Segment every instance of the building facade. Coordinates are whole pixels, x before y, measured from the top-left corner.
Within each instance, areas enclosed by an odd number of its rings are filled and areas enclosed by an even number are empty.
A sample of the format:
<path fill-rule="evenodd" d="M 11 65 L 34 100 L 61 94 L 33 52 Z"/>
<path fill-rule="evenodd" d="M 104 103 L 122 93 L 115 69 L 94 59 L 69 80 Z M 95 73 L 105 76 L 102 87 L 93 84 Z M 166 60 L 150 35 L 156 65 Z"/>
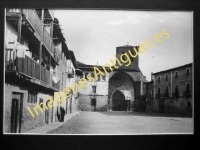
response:
<path fill-rule="evenodd" d="M 58 20 L 54 17 L 54 10 L 44 9 L 6 9 L 5 34 L 5 83 L 4 90 L 4 133 L 23 133 L 40 126 L 58 121 L 58 112 L 60 108 L 61 98 L 58 93 L 63 90 L 63 88 L 68 87 L 72 82 L 76 82 L 76 80 L 83 73 L 77 70 L 76 60 L 73 51 L 69 51 L 60 28 Z M 70 99 L 64 99 L 62 107 L 66 110 L 66 115 L 78 110 L 78 98 L 74 93 Z"/>
<path fill-rule="evenodd" d="M 83 71 L 83 75 L 82 78 L 89 80 L 87 77 L 89 73 L 94 80 L 94 82 L 89 84 L 87 87 L 83 88 L 79 91 L 79 107 L 81 110 L 102 111 L 107 111 L 108 99 L 108 81 L 109 75 L 104 75 L 106 76 L 100 75 L 99 76 L 97 80 L 95 80 L 94 71 L 94 67 L 96 67 L 100 70 L 102 71 L 102 66 L 88 65 L 78 62 L 78 67 Z"/>
<path fill-rule="evenodd" d="M 139 54 L 139 47 L 135 46 L 127 45 L 124 46 L 116 47 L 116 58 L 117 58 L 121 60 L 121 66 L 117 60 L 116 62 L 116 66 L 114 70 L 109 74 L 109 87 L 108 94 L 109 102 L 109 106 L 111 110 L 132 111 L 145 111 L 145 100 L 146 90 L 145 86 L 147 81 L 145 75 L 144 77 L 139 67 L 139 55 L 137 55 L 137 53 Z M 124 61 L 122 61 L 123 58 Z M 134 57 L 131 56 L 136 56 Z"/>
<path fill-rule="evenodd" d="M 118 47 L 116 49 L 116 57 L 119 60 L 111 60 L 111 64 L 105 64 L 104 66 L 88 65 L 79 62 L 78 65 L 83 72 L 85 79 L 89 73 L 95 79 L 94 71 L 94 67 L 98 68 L 104 75 L 99 74 L 97 80 L 92 84 L 84 89 L 81 90 L 79 94 L 80 102 L 80 106 L 79 104 L 80 109 L 85 110 L 99 110 L 122 111 L 145 111 L 145 107 L 146 83 L 147 79 L 143 75 L 139 68 L 139 55 L 132 59 L 130 55 L 130 61 L 127 56 L 121 61 L 121 65 L 119 64 L 120 58 L 122 54 L 128 54 L 128 50 L 131 50 L 133 55 L 136 55 L 136 52 L 133 51 L 134 46 L 127 45 Z M 139 47 L 135 47 L 138 53 Z M 130 64 L 126 67 L 126 62 Z"/>
<path fill-rule="evenodd" d="M 153 93 L 152 108 L 153 111 L 171 113 L 175 113 L 192 115 L 192 108 L 193 102 L 192 97 L 193 99 L 192 93 L 193 89 L 192 88 L 192 63 L 185 65 L 159 72 L 155 73 L 152 74 L 153 86 Z M 151 91 L 152 89 L 148 89 Z"/>

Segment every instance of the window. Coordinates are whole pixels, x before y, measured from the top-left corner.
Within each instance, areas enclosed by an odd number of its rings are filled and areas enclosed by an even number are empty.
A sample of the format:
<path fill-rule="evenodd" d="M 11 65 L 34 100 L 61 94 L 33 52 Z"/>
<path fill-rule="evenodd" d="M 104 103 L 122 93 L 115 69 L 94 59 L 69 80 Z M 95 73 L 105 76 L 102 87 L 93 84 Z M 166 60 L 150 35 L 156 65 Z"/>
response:
<path fill-rule="evenodd" d="M 168 75 L 166 73 L 165 77 L 165 81 L 168 81 Z"/>
<path fill-rule="evenodd" d="M 189 67 L 186 72 L 186 76 L 189 77 L 190 69 L 189 71 Z"/>
<path fill-rule="evenodd" d="M 186 85 L 186 96 L 189 96 L 190 92 L 190 84 L 188 82 Z"/>
<path fill-rule="evenodd" d="M 175 85 L 175 97 L 179 97 L 179 92 L 178 85 Z"/>
<path fill-rule="evenodd" d="M 42 109 L 43 108 L 43 104 L 40 103 L 43 103 L 43 99 L 41 97 L 39 100 L 39 104 Z M 42 105 L 40 105 L 40 104 L 41 104 Z"/>
<path fill-rule="evenodd" d="M 160 83 L 160 77 L 158 77 L 158 83 Z"/>
<path fill-rule="evenodd" d="M 88 73 L 85 73 L 85 79 L 87 79 L 87 77 Z"/>
<path fill-rule="evenodd" d="M 166 95 L 164 96 L 168 97 L 168 86 L 166 86 L 165 91 Z"/>
<path fill-rule="evenodd" d="M 91 73 L 91 77 L 94 78 L 94 73 Z"/>
<path fill-rule="evenodd" d="M 94 85 L 93 87 L 92 85 L 93 93 L 96 93 L 96 86 Z"/>
<path fill-rule="evenodd" d="M 187 104 L 187 108 L 190 109 L 191 107 L 191 102 L 188 102 Z"/>
<path fill-rule="evenodd" d="M 160 88 L 158 88 L 158 93 L 157 94 L 159 99 L 160 95 Z"/>
<path fill-rule="evenodd" d="M 133 63 L 134 59 L 134 58 L 132 57 L 130 58 Z M 132 56 L 134 56 L 133 52 L 130 50 Z"/>
<path fill-rule="evenodd" d="M 102 75 L 102 80 L 105 81 L 106 75 L 104 75 L 103 77 Z"/>
<path fill-rule="evenodd" d="M 94 106 L 96 106 L 96 99 L 94 97 L 91 101 L 91 105 Z"/>
<path fill-rule="evenodd" d="M 37 93 L 34 91 L 28 91 L 28 103 L 32 103 L 36 104 L 37 102 Z"/>
<path fill-rule="evenodd" d="M 175 74 L 175 79 L 178 79 L 178 71 L 176 71 Z"/>
<path fill-rule="evenodd" d="M 126 60 L 125 56 L 123 55 L 122 58 L 124 60 Z M 126 54 L 123 52 L 122 52 L 122 54 Z"/>

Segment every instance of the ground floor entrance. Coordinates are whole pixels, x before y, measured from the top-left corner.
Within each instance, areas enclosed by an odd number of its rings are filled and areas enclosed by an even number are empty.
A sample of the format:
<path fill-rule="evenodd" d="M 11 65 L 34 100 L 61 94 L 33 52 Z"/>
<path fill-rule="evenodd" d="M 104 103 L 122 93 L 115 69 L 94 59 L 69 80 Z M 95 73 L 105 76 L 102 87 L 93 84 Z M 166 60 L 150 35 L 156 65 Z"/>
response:
<path fill-rule="evenodd" d="M 15 93 L 15 91 L 12 95 L 12 99 L 11 114 L 11 133 L 20 133 L 21 131 L 21 120 L 22 116 L 23 104 L 23 94 L 21 93 Z"/>
<path fill-rule="evenodd" d="M 112 110 L 115 111 L 127 111 L 127 100 L 126 102 L 125 97 L 123 93 L 119 91 L 116 91 L 113 96 L 112 103 Z"/>

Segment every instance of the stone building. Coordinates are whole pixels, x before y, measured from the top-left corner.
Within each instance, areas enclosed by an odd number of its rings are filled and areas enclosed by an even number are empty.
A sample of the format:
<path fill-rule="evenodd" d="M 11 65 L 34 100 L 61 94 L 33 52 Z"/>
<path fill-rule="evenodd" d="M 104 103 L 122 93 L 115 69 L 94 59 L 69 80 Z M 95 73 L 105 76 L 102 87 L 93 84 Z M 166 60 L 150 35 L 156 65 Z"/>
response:
<path fill-rule="evenodd" d="M 6 9 L 5 32 L 5 63 L 4 108 L 4 133 L 22 133 L 43 125 L 58 121 L 57 112 L 60 105 L 61 98 L 58 93 L 64 88 L 77 81 L 77 80 L 82 73 L 78 68 L 76 64 L 76 60 L 73 52 L 69 50 L 66 44 L 57 19 L 54 16 L 54 10 L 44 9 Z M 63 106 L 65 109 L 67 114 L 74 112 L 78 110 L 78 98 L 74 93 L 72 97 L 63 101 Z"/>
<path fill-rule="evenodd" d="M 89 85 L 87 87 L 83 88 L 79 91 L 79 108 L 82 110 L 100 110 L 104 111 L 107 110 L 108 100 L 108 81 L 109 75 L 104 75 L 106 76 L 100 75 L 99 74 L 98 80 L 97 80 L 92 83 L 89 83 Z M 102 66 L 88 65 L 84 64 L 80 62 L 77 62 L 78 67 L 83 71 L 83 75 L 82 77 L 88 80 L 89 80 L 87 77 L 88 74 L 91 74 L 91 77 L 95 80 L 94 73 L 94 67 L 96 67 L 102 71 Z"/>
<path fill-rule="evenodd" d="M 54 52 L 55 45 L 52 39 L 54 12 L 53 10 L 45 9 L 35 10 L 37 9 L 6 9 L 5 36 L 5 80 L 4 111 L 4 133 L 16 133 L 23 132 L 48 123 L 53 122 L 53 108 L 46 109 L 45 110 L 43 106 L 48 104 L 51 101 L 46 101 L 46 96 L 53 99 L 54 95 L 54 92 L 59 91 L 59 82 L 55 83 L 52 79 L 54 75 L 53 73 L 55 70 L 58 64 L 53 54 Z M 43 113 L 38 109 L 34 107 L 41 104 Z"/>
<path fill-rule="evenodd" d="M 187 114 L 190 115 L 192 114 L 192 106 L 193 102 L 192 97 L 193 99 L 192 93 L 193 89 L 192 88 L 192 63 L 166 70 L 158 72 L 152 74 L 153 86 L 153 98 L 151 106 L 153 111 L 171 113 Z"/>
<path fill-rule="evenodd" d="M 116 61 L 115 66 L 116 64 L 116 66 L 113 71 L 109 73 L 109 87 L 108 91 L 109 105 L 110 109 L 116 111 L 114 110 L 131 111 L 145 111 L 145 94 L 146 96 L 145 90 L 146 92 L 145 83 L 147 82 L 146 78 L 142 73 L 139 67 L 139 55 L 137 55 L 137 53 L 139 54 L 139 47 L 135 46 L 127 45 L 124 46 L 116 47 L 116 58 L 118 58 L 121 62 Z M 129 57 L 125 56 L 126 53 Z M 135 56 L 134 58 L 131 56 Z M 123 59 L 124 61 L 120 60 Z"/>
<path fill-rule="evenodd" d="M 85 110 L 89 109 L 90 110 L 106 110 L 108 109 L 112 111 L 128 111 L 132 110 L 137 111 L 145 111 L 145 95 L 146 89 L 145 84 L 147 80 L 143 75 L 139 68 L 139 55 L 133 58 L 128 54 L 128 50 L 132 51 L 133 56 L 137 53 L 133 50 L 134 46 L 127 45 L 118 47 L 116 49 L 116 60 L 110 60 L 110 64 L 106 64 L 103 66 L 87 65 L 79 62 L 77 63 L 79 67 L 83 72 L 83 73 L 87 79 L 87 74 L 91 74 L 94 79 L 94 67 L 98 68 L 104 75 L 99 74 L 98 79 L 92 84 L 86 88 L 81 90 L 79 94 L 80 102 L 80 106 L 79 104 L 80 109 Z M 138 53 L 139 47 L 135 47 Z M 120 59 L 122 55 L 123 60 Z M 121 60 L 121 66 L 119 63 Z M 129 66 L 126 66 L 128 62 Z M 128 60 L 129 58 L 130 56 L 130 60 Z"/>

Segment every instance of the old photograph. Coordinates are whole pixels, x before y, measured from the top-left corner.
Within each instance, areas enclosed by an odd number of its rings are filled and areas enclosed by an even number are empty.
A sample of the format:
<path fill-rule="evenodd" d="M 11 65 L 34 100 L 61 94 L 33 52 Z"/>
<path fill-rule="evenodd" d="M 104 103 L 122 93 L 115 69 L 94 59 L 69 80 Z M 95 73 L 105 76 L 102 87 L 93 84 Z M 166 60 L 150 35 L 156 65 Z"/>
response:
<path fill-rule="evenodd" d="M 63 135 L 113 135 L 190 134 L 194 134 L 194 126 L 193 115 L 194 109 L 193 96 L 194 86 L 193 77 L 193 11 L 169 11 L 137 10 L 81 9 L 52 9 L 44 8 L 43 9 L 11 8 L 5 9 L 4 40 L 4 71 L 3 130 L 4 134 L 12 134 Z"/>

